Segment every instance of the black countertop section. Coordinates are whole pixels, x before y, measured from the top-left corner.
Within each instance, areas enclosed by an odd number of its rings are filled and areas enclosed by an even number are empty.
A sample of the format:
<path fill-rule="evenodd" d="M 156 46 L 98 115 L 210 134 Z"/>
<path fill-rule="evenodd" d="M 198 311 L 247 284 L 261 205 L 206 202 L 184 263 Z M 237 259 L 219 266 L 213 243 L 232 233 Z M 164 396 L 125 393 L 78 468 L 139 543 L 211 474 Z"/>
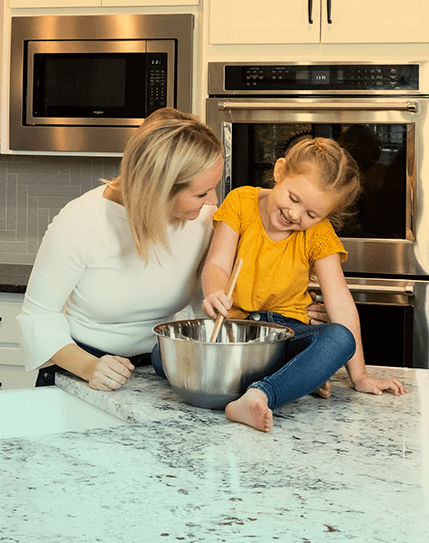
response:
<path fill-rule="evenodd" d="M 29 277 L 32 269 L 32 265 L 8 264 L 0 264 L 0 292 L 24 293 L 25 292 Z"/>

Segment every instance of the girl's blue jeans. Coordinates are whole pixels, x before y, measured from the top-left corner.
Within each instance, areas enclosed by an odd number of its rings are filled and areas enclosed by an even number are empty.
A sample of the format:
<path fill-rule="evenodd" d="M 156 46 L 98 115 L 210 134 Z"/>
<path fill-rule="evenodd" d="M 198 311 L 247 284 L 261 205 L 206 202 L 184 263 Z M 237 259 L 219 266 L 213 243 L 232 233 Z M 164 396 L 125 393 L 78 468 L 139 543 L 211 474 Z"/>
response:
<path fill-rule="evenodd" d="M 251 320 L 269 322 L 286 326 L 292 329 L 296 334 L 286 343 L 286 349 L 282 354 L 283 360 L 273 366 L 282 366 L 277 371 L 254 382 L 249 387 L 256 388 L 264 392 L 268 400 L 268 405 L 272 410 L 306 395 L 314 391 L 327 381 L 354 355 L 356 346 L 353 334 L 343 325 L 335 323 L 316 325 L 307 325 L 295 319 L 285 317 L 280 314 L 272 312 L 253 312 L 247 318 Z M 157 374 L 165 378 L 158 346 L 152 351 L 152 363 Z"/>

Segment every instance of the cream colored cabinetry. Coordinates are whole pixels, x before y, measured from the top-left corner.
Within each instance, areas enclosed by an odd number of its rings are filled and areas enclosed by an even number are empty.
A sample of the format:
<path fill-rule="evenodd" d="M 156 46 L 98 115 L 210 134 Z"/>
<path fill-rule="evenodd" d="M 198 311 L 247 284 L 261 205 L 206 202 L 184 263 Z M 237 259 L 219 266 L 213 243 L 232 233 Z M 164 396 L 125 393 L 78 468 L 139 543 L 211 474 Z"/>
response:
<path fill-rule="evenodd" d="M 73 7 L 117 7 L 140 6 L 169 6 L 192 5 L 198 5 L 200 0 L 9 0 L 9 8 L 50 8 Z"/>
<path fill-rule="evenodd" d="M 313 24 L 309 24 L 308 0 L 285 0 L 281 2 L 274 0 L 210 0 L 209 39 L 211 44 L 240 44 L 318 43 L 320 39 L 320 0 L 313 1 Z"/>
<path fill-rule="evenodd" d="M 19 334 L 16 320 L 16 316 L 20 313 L 23 300 L 23 294 L 18 294 L 0 293 L 0 384 L 1 382 L 0 390 L 19 388 L 26 388 L 33 387 L 35 382 L 37 372 L 25 372 L 23 354 L 19 345 Z"/>
<path fill-rule="evenodd" d="M 166 7 L 171 6 L 199 5 L 199 0 L 102 0 L 102 6 L 116 7 L 119 6 L 123 7 L 132 6 L 162 6 Z"/>
<path fill-rule="evenodd" d="M 11 9 L 20 8 L 51 8 L 74 7 L 99 7 L 103 4 L 101 0 L 9 0 L 9 6 Z"/>
<path fill-rule="evenodd" d="M 427 23 L 429 19 L 429 0 L 281 0 L 266 0 L 262 2 L 258 0 L 210 0 L 210 44 L 257 44 L 318 43 L 403 43 L 429 42 Z"/>

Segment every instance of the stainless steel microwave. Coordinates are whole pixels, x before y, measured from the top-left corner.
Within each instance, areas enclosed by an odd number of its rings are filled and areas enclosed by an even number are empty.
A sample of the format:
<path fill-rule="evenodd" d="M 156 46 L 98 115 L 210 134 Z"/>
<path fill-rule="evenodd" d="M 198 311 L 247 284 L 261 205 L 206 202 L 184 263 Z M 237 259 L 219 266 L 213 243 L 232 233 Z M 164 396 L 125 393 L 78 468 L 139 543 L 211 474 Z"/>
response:
<path fill-rule="evenodd" d="M 128 139 L 148 115 L 159 108 L 170 106 L 190 113 L 192 106 L 192 54 L 193 14 L 171 15 L 123 15 L 12 17 L 12 38 L 10 84 L 10 129 L 9 146 L 11 151 L 84 152 L 122 152 Z"/>

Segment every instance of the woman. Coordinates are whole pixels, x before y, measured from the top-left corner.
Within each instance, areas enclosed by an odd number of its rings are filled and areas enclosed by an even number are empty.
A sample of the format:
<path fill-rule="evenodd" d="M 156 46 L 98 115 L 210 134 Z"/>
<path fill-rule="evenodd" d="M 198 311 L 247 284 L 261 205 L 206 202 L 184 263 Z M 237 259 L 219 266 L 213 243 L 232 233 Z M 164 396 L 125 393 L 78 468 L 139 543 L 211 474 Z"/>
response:
<path fill-rule="evenodd" d="M 195 117 L 166 107 L 151 114 L 127 144 L 121 164 L 120 176 L 111 182 L 90 191 L 66 205 L 48 228 L 41 245 L 30 277 L 21 314 L 18 321 L 27 371 L 40 368 L 36 386 L 52 385 L 57 369 L 65 369 L 87 381 L 91 388 L 107 391 L 117 389 L 127 383 L 135 366 L 150 363 L 150 353 L 155 343 L 152 329 L 155 324 L 172 319 L 174 314 L 188 305 L 198 289 L 198 269 L 209 243 L 212 230 L 212 218 L 217 200 L 215 189 L 222 175 L 223 165 L 221 144 L 211 131 Z"/>

